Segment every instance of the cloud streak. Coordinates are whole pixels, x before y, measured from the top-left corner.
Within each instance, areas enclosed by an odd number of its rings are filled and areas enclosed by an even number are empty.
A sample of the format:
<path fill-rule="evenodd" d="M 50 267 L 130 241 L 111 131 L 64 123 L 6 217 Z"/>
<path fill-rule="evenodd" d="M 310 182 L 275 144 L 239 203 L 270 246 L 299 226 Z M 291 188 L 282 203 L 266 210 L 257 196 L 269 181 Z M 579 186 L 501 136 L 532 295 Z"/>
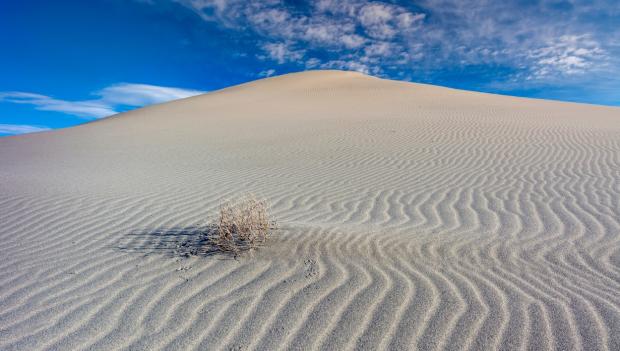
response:
<path fill-rule="evenodd" d="M 123 105 L 137 107 L 166 102 L 198 95 L 206 93 L 203 91 L 179 88 L 158 86 L 154 85 L 142 84 L 121 83 L 107 87 L 96 93 L 96 95 L 100 96 L 102 101 L 111 106 Z"/>
<path fill-rule="evenodd" d="M 38 110 L 59 112 L 85 119 L 93 119 L 106 117 L 120 112 L 119 108 L 126 107 L 139 107 L 193 96 L 205 93 L 202 91 L 144 84 L 118 83 L 93 93 L 97 98 L 88 100 L 63 100 L 44 95 L 27 92 L 0 92 L 0 101 L 21 104 L 33 105 Z"/>
<path fill-rule="evenodd" d="M 0 135 L 12 135 L 29 133 L 45 131 L 51 128 L 43 126 L 27 125 L 7 124 L 0 124 Z"/>

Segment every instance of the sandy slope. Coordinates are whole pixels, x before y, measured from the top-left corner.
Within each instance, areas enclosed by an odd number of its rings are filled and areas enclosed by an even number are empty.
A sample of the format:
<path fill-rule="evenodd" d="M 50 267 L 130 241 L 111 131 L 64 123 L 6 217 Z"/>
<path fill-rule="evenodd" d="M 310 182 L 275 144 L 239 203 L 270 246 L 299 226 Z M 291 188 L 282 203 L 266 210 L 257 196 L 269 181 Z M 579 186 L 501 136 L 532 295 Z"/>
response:
<path fill-rule="evenodd" d="M 328 71 L 296 74 L 259 81 L 197 97 L 142 109 L 70 129 L 0 139 L 0 350 L 63 349 L 67 350 L 244 349 L 424 349 L 553 349 L 620 350 L 620 109 L 506 97 L 376 79 L 354 73 Z M 196 228 L 222 199 L 249 191 L 268 197 L 283 229 L 267 249 L 237 261 L 221 257 L 185 255 L 200 246 Z"/>

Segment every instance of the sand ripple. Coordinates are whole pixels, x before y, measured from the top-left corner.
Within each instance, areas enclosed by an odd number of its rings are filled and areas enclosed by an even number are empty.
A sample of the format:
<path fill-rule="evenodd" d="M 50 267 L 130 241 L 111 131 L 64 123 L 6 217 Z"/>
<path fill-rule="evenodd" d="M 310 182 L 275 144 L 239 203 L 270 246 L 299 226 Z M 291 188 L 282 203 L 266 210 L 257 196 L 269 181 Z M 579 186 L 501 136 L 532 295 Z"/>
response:
<path fill-rule="evenodd" d="M 153 107 L 72 129 L 0 140 L 0 321 L 0 350 L 156 350 L 273 349 L 512 350 L 620 350 L 620 126 L 618 109 L 508 98 L 393 82 L 335 72 L 277 78 L 179 102 Z M 268 198 L 282 228 L 267 248 L 238 259 L 202 253 L 199 227 L 223 198 L 252 191 Z"/>

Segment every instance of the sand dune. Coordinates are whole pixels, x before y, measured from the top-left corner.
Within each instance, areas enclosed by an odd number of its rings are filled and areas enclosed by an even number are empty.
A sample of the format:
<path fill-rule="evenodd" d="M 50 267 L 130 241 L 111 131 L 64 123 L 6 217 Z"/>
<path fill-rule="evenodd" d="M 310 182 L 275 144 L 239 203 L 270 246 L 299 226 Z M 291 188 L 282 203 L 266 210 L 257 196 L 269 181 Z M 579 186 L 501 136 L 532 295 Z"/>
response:
<path fill-rule="evenodd" d="M 325 71 L 294 74 L 262 80 L 196 97 L 145 108 L 68 129 L 0 139 L 0 350 L 157 350 L 275 349 L 510 350 L 620 350 L 620 109 L 491 95 L 378 79 L 355 73 Z M 237 260 L 202 253 L 198 227 L 212 214 L 221 200 L 251 191 L 268 199 L 282 228 L 268 247 Z"/>

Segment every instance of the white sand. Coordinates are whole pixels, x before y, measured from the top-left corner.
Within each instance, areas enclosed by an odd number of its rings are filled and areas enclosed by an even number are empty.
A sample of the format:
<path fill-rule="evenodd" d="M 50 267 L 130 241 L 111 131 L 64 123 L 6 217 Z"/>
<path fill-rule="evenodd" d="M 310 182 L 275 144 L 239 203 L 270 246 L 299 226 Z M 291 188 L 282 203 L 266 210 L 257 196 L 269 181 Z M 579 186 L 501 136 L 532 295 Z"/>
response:
<path fill-rule="evenodd" d="M 620 350 L 620 109 L 498 96 L 373 78 L 354 73 L 320 71 L 271 78 L 201 96 L 142 109 L 68 129 L 0 139 L 0 350 L 76 350 L 357 349 L 432 350 L 439 349 Z M 188 255 L 199 246 L 196 225 L 212 214 L 221 200 L 251 191 L 268 198 L 282 229 L 267 248 L 237 261 L 220 256 Z"/>

